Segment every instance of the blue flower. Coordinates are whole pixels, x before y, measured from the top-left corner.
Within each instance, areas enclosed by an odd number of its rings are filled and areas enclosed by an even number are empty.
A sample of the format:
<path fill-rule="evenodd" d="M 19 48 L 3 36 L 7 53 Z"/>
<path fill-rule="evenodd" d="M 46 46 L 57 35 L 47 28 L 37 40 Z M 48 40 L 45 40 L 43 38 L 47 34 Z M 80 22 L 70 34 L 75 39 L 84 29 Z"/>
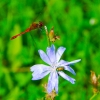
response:
<path fill-rule="evenodd" d="M 70 62 L 62 60 L 60 60 L 60 59 L 66 48 L 62 47 L 59 47 L 56 53 L 55 51 L 55 47 L 53 44 L 51 47 L 47 47 L 47 55 L 44 51 L 40 50 L 38 51 L 41 58 L 44 62 L 48 64 L 49 65 L 39 64 L 33 65 L 31 68 L 32 73 L 33 71 L 32 76 L 33 76 L 32 80 L 37 80 L 41 79 L 47 75 L 50 74 L 48 81 L 47 88 L 47 92 L 50 93 L 55 89 L 56 93 L 58 93 L 58 82 L 59 84 L 58 80 L 59 76 L 63 77 L 66 81 L 67 80 L 73 84 L 75 83 L 75 79 L 72 78 L 64 73 L 63 70 L 66 70 L 70 72 L 75 75 L 75 72 L 69 65 L 79 62 L 81 59 L 75 60 Z"/>

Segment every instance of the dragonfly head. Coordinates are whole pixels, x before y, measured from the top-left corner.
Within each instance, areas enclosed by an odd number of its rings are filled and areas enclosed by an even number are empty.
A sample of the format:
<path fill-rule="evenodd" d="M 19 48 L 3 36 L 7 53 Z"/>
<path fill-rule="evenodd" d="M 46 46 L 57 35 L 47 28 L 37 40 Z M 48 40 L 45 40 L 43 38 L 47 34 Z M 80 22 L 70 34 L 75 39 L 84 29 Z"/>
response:
<path fill-rule="evenodd" d="M 39 28 L 43 27 L 44 26 L 43 22 L 39 22 Z"/>

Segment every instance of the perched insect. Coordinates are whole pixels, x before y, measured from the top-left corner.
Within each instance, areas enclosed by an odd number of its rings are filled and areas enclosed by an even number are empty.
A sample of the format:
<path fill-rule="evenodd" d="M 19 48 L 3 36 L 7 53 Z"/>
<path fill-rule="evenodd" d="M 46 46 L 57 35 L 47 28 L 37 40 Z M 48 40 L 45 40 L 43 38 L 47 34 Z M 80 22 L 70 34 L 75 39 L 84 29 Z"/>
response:
<path fill-rule="evenodd" d="M 32 23 L 30 27 L 25 30 L 26 31 L 19 33 L 21 34 L 14 35 L 16 36 L 11 37 L 11 40 L 16 38 L 21 35 L 31 31 L 32 30 L 40 28 L 44 26 L 45 25 L 41 22 L 37 23 L 36 22 Z"/>
<path fill-rule="evenodd" d="M 49 38 L 51 42 L 55 42 L 55 41 L 60 39 L 60 37 L 54 34 L 54 28 L 52 27 L 49 34 Z"/>
<path fill-rule="evenodd" d="M 64 67 L 59 67 L 55 70 L 59 71 L 63 71 L 64 69 Z"/>

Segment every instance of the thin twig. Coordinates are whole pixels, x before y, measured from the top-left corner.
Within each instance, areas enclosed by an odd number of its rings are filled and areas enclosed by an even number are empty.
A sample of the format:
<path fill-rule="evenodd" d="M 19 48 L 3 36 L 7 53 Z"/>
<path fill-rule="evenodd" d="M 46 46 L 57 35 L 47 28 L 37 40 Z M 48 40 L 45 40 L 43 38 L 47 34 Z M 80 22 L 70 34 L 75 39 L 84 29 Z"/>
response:
<path fill-rule="evenodd" d="M 95 93 L 90 99 L 91 100 L 99 93 Z"/>
<path fill-rule="evenodd" d="M 48 46 L 50 46 L 50 40 L 48 31 L 46 26 L 44 26 L 45 30 L 46 30 L 46 34 L 48 43 Z"/>

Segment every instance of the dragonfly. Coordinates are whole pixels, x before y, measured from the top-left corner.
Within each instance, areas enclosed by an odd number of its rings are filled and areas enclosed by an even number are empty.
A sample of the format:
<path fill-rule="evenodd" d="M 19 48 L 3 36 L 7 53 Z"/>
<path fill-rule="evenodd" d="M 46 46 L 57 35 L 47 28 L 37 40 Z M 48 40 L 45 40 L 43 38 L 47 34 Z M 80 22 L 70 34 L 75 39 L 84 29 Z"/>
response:
<path fill-rule="evenodd" d="M 29 28 L 28 28 L 24 31 L 16 35 L 11 37 L 11 41 L 12 40 L 18 37 L 19 36 L 20 36 L 26 33 L 31 31 L 32 30 L 42 28 L 44 26 L 43 22 L 40 22 L 36 23 L 38 22 L 33 22 L 30 26 Z"/>

